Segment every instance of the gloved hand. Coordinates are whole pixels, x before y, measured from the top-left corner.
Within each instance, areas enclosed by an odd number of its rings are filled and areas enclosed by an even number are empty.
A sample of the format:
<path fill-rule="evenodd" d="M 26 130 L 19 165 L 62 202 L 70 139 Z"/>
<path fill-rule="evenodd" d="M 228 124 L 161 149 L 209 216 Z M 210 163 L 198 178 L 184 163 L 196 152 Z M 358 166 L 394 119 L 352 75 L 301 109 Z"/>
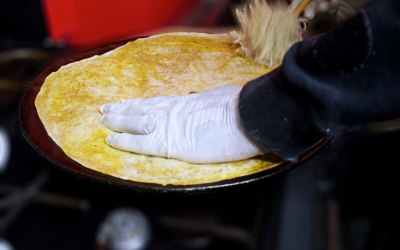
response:
<path fill-rule="evenodd" d="M 100 109 L 102 114 L 101 123 L 110 129 L 121 133 L 110 134 L 106 139 L 107 144 L 118 149 L 143 154 L 172 158 L 194 163 L 213 163 L 234 161 L 249 158 L 261 154 L 261 150 L 249 139 L 241 125 L 238 109 L 238 102 L 240 87 L 226 86 L 204 92 L 181 96 L 151 98 L 147 99 L 130 99 L 111 104 L 103 105 Z"/>

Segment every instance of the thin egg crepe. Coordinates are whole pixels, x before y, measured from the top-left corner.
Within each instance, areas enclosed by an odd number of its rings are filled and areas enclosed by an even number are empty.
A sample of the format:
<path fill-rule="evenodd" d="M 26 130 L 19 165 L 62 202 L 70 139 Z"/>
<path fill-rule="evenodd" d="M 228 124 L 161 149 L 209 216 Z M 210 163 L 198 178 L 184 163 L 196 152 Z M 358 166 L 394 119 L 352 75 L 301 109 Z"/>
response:
<path fill-rule="evenodd" d="M 229 35 L 221 35 L 183 32 L 158 35 L 135 40 L 102 55 L 98 55 L 65 65 L 47 77 L 35 101 L 35 106 L 48 134 L 62 149 L 69 157 L 88 168 L 112 176 L 138 182 L 179 185 L 194 185 L 215 182 L 256 173 L 278 165 L 279 162 L 269 161 L 261 157 L 241 161 L 216 164 L 192 164 L 172 159 L 136 154 L 115 149 L 105 144 L 105 137 L 112 132 L 99 123 L 99 108 L 102 104 L 115 102 L 122 99 L 138 97 L 144 98 L 159 96 L 180 95 L 203 91 L 223 85 L 236 85 L 241 86 L 253 79 L 270 71 L 267 67 L 258 64 L 240 54 Z"/>

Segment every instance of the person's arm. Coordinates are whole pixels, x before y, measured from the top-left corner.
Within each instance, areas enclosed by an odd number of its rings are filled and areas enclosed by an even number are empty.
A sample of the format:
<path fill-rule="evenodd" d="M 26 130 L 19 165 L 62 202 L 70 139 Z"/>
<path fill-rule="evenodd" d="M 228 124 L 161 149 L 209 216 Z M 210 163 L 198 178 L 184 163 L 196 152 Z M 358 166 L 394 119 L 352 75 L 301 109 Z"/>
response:
<path fill-rule="evenodd" d="M 240 105 L 240 117 L 248 135 L 268 151 L 287 159 L 295 160 L 302 153 L 324 135 L 334 136 L 354 130 L 369 122 L 395 118 L 400 115 L 400 4 L 396 0 L 391 1 L 380 1 L 376 4 L 365 9 L 336 28 L 325 34 L 297 43 L 289 50 L 284 59 L 283 65 L 273 72 L 248 83 L 241 92 L 239 101 Z"/>

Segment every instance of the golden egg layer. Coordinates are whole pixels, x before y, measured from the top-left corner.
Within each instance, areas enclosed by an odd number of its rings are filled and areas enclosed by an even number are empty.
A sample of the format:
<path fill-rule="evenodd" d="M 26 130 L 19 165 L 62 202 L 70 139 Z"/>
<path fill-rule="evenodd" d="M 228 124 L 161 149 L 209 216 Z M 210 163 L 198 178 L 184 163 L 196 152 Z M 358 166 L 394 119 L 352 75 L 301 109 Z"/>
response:
<path fill-rule="evenodd" d="M 256 158 L 234 162 L 215 164 L 193 164 L 171 159 L 136 154 L 115 149 L 105 144 L 105 137 L 112 132 L 100 124 L 99 108 L 102 104 L 135 97 L 149 97 L 187 94 L 193 92 L 199 92 L 225 85 L 235 85 L 242 86 L 250 80 L 270 71 L 270 69 L 256 63 L 240 54 L 228 36 L 196 33 L 169 33 L 135 40 L 109 52 L 66 65 L 47 77 L 35 101 L 36 108 L 49 136 L 61 147 L 65 154 L 87 168 L 109 175 L 138 182 L 179 185 L 191 185 L 215 182 L 251 174 L 276 166 L 280 162 L 271 162 L 260 158 Z"/>

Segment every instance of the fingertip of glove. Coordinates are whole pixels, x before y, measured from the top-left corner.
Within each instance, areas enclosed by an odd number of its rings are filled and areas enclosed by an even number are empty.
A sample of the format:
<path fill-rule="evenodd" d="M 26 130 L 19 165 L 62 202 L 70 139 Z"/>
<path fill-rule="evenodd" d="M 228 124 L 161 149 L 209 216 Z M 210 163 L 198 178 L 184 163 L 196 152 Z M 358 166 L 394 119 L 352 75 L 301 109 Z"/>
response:
<path fill-rule="evenodd" d="M 111 145 L 113 142 L 115 136 L 113 135 L 115 134 L 111 134 L 109 135 L 105 138 L 105 142 L 109 145 Z"/>
<path fill-rule="evenodd" d="M 106 111 L 107 105 L 108 104 L 105 104 L 100 107 L 100 111 L 102 114 Z"/>

